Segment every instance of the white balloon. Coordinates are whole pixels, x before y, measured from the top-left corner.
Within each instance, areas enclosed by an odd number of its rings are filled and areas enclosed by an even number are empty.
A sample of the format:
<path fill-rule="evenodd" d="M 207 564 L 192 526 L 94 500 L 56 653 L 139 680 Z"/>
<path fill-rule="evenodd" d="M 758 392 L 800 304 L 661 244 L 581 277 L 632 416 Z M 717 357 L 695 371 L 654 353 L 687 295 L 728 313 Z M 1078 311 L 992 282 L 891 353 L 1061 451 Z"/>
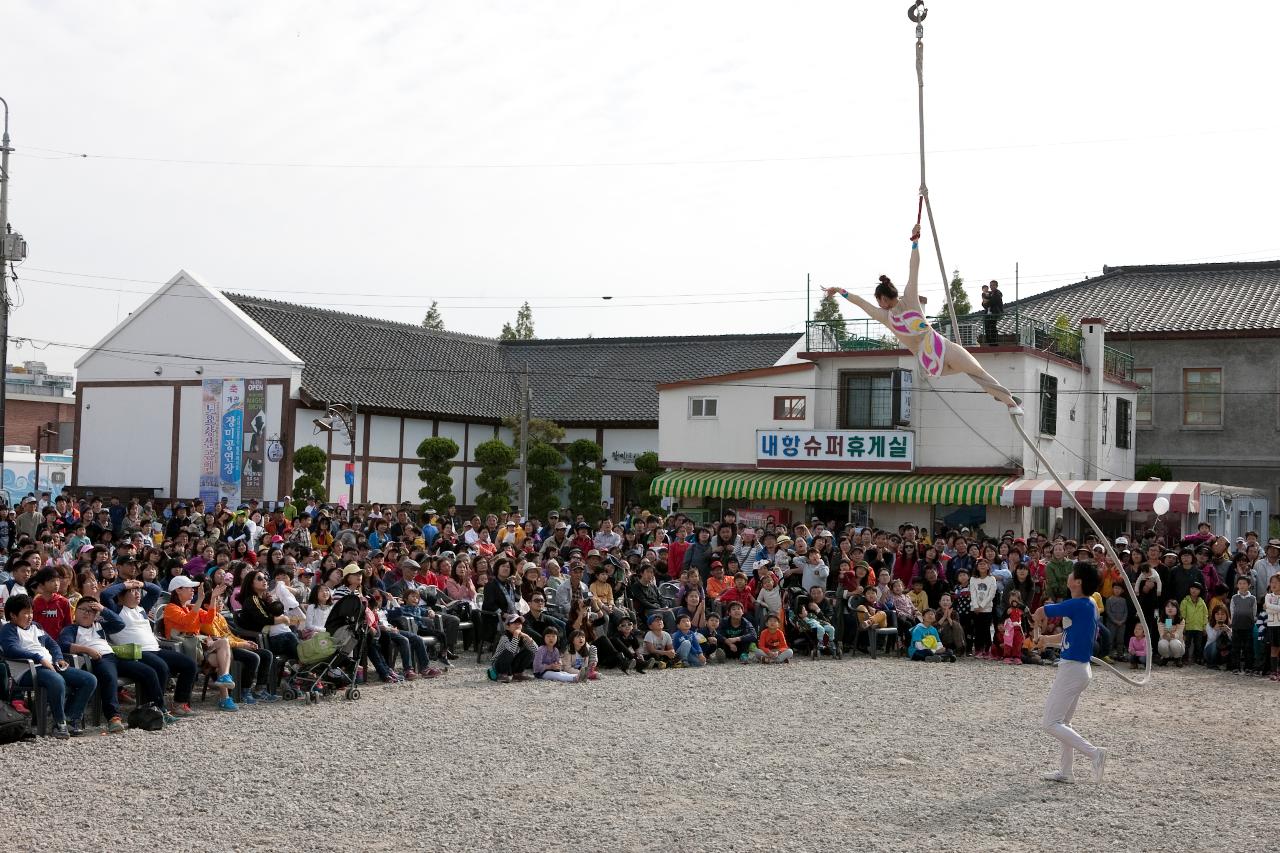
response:
<path fill-rule="evenodd" d="M 1153 503 L 1153 509 L 1156 514 L 1161 516 L 1167 513 L 1170 508 L 1169 500 L 1163 496 L 1157 496 Z"/>

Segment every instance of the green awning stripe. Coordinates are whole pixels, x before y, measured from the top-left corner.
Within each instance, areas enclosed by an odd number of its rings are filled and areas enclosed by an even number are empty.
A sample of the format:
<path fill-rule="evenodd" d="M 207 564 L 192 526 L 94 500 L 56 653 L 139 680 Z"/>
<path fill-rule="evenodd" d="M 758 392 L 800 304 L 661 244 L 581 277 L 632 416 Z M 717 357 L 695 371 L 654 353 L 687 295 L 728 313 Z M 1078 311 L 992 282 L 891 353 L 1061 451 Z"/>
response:
<path fill-rule="evenodd" d="M 744 470 L 740 471 L 668 471 L 656 478 L 651 487 L 655 493 L 672 497 L 701 497 L 788 502 L 821 501 L 844 501 L 874 503 L 910 503 L 960 505 L 997 505 L 1002 488 L 1010 479 L 1003 475 L 956 475 L 800 473 Z"/>

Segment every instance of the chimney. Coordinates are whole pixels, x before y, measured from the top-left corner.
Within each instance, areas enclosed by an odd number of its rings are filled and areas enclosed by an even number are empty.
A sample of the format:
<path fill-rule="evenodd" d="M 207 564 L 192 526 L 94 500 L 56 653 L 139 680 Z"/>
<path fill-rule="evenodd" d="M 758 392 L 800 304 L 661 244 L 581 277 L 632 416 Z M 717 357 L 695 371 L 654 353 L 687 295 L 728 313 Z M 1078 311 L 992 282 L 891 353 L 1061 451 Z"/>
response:
<path fill-rule="evenodd" d="M 1106 401 L 1102 392 L 1103 388 L 1106 320 L 1096 317 L 1087 317 L 1080 320 L 1082 364 L 1087 369 L 1083 379 L 1083 386 L 1086 393 L 1083 403 L 1085 411 L 1085 426 L 1084 457 L 1086 462 L 1085 479 L 1099 480 L 1099 460 L 1101 455 L 1102 433 L 1106 426 L 1104 422 Z"/>

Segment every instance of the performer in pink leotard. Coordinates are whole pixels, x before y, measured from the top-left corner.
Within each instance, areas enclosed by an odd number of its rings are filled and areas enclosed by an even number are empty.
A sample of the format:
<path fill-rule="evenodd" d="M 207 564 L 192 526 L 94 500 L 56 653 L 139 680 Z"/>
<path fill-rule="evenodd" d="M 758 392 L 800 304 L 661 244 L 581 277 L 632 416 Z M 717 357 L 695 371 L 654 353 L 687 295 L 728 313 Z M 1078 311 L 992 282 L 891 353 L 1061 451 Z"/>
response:
<path fill-rule="evenodd" d="M 920 225 L 913 227 L 908 281 L 901 299 L 896 287 L 887 276 L 880 276 L 880 282 L 875 291 L 876 304 L 872 303 L 841 288 L 827 288 L 827 294 L 839 294 L 891 330 L 902 346 L 914 354 L 926 376 L 935 377 L 959 373 L 967 374 L 987 393 L 1010 408 L 1014 414 L 1023 414 L 1018 400 L 980 365 L 976 358 L 960 345 L 943 337 L 928 322 L 918 295 L 918 274 L 920 262 L 918 243 Z"/>

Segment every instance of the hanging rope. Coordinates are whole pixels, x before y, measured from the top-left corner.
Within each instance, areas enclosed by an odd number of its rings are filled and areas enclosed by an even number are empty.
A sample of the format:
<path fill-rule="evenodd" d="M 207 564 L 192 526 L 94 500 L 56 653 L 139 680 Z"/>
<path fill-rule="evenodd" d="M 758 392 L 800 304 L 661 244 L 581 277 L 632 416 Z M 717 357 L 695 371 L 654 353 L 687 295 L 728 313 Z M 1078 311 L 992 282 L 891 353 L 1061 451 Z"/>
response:
<path fill-rule="evenodd" d="M 951 297 L 950 282 L 943 259 L 928 191 L 926 174 L 923 61 L 924 57 L 923 32 L 923 22 L 928 12 L 922 0 L 918 0 L 909 8 L 908 16 L 916 25 L 916 68 L 918 84 L 918 118 L 919 134 L 920 178 L 917 225 L 921 224 L 921 210 L 927 213 L 929 225 L 942 280 L 951 329 L 950 337 L 957 345 L 961 344 L 958 320 Z"/>
<path fill-rule="evenodd" d="M 961 346 L 958 321 L 951 297 L 950 280 L 947 275 L 939 242 L 926 179 L 923 61 L 924 57 L 923 22 L 928 13 L 923 0 L 916 0 L 908 10 L 908 17 L 916 26 L 916 68 L 918 84 L 918 112 L 920 167 L 920 184 L 916 226 L 921 224 L 922 210 L 927 216 L 943 282 L 951 328 L 951 337 L 956 346 Z M 1108 538 L 1062 479 L 1036 444 L 1027 434 L 1020 420 L 1021 415 L 1010 412 L 1010 419 L 1015 429 L 1064 494 L 1104 546 L 1107 557 L 1118 567 L 1127 592 L 1147 631 L 1148 650 L 1143 678 L 1139 679 L 1130 678 L 1108 663 L 1095 657 L 1091 661 L 1109 670 L 1124 682 L 1140 687 L 1150 683 L 1155 642 L 1136 591 Z"/>

